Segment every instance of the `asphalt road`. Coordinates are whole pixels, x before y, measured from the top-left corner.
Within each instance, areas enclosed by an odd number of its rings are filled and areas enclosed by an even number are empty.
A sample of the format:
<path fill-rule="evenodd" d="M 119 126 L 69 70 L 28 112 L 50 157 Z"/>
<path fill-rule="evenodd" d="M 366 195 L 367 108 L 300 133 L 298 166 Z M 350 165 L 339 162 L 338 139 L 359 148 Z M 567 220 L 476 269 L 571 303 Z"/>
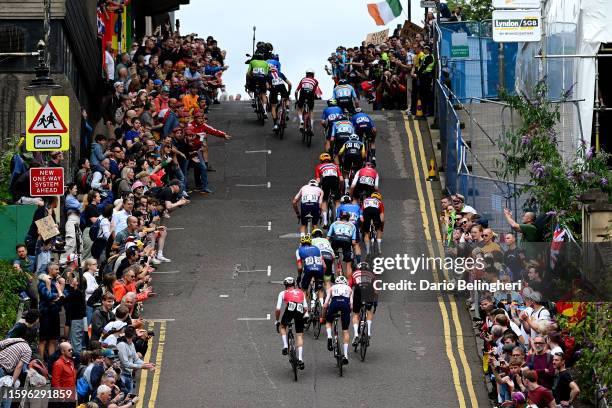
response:
<path fill-rule="evenodd" d="M 294 383 L 287 359 L 280 353 L 282 343 L 273 326 L 275 301 L 282 285 L 274 282 L 295 274 L 296 221 L 290 202 L 297 190 L 310 179 L 323 145 L 318 132 L 311 149 L 303 147 L 294 122 L 282 141 L 274 136 L 268 123 L 263 127 L 257 124 L 248 102 L 229 102 L 215 107 L 210 116 L 212 125 L 229 132 L 233 137 L 230 143 L 211 137 L 210 162 L 219 171 L 208 174 L 214 193 L 207 197 L 195 197 L 189 206 L 176 212 L 169 221 L 170 239 L 164 254 L 174 260 L 155 275 L 153 285 L 159 296 L 145 305 L 145 318 L 161 320 L 154 325 L 156 331 L 165 328 L 165 338 L 155 344 L 148 359 L 161 363 L 161 370 L 155 375 L 148 374 L 145 400 L 155 400 L 156 407 L 326 407 L 335 406 L 368 407 L 437 407 L 486 406 L 487 400 L 467 314 L 460 308 L 463 348 L 457 341 L 457 321 L 444 320 L 444 314 L 452 318 L 447 296 L 443 296 L 444 312 L 435 292 L 383 291 L 373 326 L 373 338 L 364 363 L 353 353 L 342 379 L 338 376 L 332 354 L 326 350 L 325 333 L 316 341 L 307 334 L 304 349 L 305 370 L 299 373 L 299 381 Z M 380 134 L 377 155 L 387 219 L 382 255 L 409 254 L 415 256 L 427 254 L 422 213 L 417 192 L 404 121 L 398 112 L 380 112 L 374 115 Z M 431 279 L 431 273 L 423 272 L 410 276 L 404 270 L 384 272 L 385 281 L 405 279 Z M 319 116 L 322 105 L 318 104 L 315 115 Z M 451 359 L 459 369 L 453 372 Z"/>

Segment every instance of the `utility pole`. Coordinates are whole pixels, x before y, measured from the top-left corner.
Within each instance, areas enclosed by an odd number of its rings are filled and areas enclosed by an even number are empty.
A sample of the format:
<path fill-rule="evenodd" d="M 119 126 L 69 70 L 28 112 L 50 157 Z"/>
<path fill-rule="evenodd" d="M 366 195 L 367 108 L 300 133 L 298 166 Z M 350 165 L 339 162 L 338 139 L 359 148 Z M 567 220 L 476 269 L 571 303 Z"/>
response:
<path fill-rule="evenodd" d="M 407 11 L 408 21 L 411 21 L 411 0 L 407 0 Z"/>

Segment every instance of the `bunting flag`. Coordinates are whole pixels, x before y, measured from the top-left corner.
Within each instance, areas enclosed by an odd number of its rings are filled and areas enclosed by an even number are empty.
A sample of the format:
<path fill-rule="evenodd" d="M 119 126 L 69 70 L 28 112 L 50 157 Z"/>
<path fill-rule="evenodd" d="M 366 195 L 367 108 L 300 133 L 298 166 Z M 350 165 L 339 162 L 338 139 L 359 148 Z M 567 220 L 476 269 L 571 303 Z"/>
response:
<path fill-rule="evenodd" d="M 558 313 L 568 318 L 568 327 L 574 327 L 584 319 L 586 315 L 586 302 L 570 302 L 560 301 L 555 304 Z"/>
<path fill-rule="evenodd" d="M 402 11 L 402 7 L 399 0 L 387 0 L 382 2 L 369 4 L 368 3 L 367 8 L 369 13 L 375 21 L 377 25 L 385 25 L 400 15 Z"/>

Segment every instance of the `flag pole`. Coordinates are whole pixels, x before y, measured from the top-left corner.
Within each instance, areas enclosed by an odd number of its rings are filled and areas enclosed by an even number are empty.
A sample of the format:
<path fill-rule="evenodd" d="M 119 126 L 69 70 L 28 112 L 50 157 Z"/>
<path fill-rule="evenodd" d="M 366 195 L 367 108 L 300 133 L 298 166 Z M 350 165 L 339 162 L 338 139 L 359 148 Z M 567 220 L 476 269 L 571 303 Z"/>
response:
<path fill-rule="evenodd" d="M 256 26 L 253 26 L 253 51 L 252 55 L 256 54 L 255 53 L 255 49 L 256 33 Z"/>
<path fill-rule="evenodd" d="M 407 0 L 407 11 L 408 21 L 411 21 L 411 0 Z"/>

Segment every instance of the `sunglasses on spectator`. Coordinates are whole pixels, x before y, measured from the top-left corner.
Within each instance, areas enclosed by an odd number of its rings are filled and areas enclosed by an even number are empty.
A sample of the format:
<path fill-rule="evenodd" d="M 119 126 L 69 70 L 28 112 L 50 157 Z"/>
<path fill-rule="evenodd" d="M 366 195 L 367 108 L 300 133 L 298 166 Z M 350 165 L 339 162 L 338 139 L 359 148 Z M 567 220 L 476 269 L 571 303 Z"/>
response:
<path fill-rule="evenodd" d="M 518 353 L 513 353 L 512 356 L 515 357 L 519 357 L 523 355 L 519 353 Z"/>
<path fill-rule="evenodd" d="M 534 344 L 536 344 L 543 345 L 547 343 L 543 342 L 534 342 Z"/>
<path fill-rule="evenodd" d="M 483 239 L 484 238 L 489 237 L 489 234 L 482 234 Z"/>

